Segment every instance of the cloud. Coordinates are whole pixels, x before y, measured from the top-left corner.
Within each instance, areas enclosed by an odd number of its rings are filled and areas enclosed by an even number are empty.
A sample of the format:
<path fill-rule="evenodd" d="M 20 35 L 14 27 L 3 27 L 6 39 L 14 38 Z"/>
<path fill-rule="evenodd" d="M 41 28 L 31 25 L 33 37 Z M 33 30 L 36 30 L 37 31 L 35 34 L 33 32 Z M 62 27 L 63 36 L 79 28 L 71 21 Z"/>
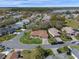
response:
<path fill-rule="evenodd" d="M 48 7 L 61 6 L 79 6 L 79 1 L 77 0 L 0 0 L 0 7 Z"/>

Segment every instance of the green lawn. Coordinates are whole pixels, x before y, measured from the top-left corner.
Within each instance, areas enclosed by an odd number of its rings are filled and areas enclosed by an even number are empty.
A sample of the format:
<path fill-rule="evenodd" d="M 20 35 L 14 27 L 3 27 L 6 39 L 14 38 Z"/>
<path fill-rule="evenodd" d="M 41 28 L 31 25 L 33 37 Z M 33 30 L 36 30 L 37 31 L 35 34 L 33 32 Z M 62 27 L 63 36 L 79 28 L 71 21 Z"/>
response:
<path fill-rule="evenodd" d="M 61 39 L 64 41 L 70 41 L 73 40 L 69 37 L 65 36 L 61 36 Z"/>
<path fill-rule="evenodd" d="M 21 37 L 20 42 L 24 43 L 25 44 L 41 44 L 42 43 L 42 39 L 38 38 L 30 38 L 30 33 L 28 31 L 27 33 L 23 33 L 25 34 Z"/>
<path fill-rule="evenodd" d="M 22 51 L 21 53 L 23 57 L 23 59 L 30 59 L 31 51 L 27 50 Z"/>
<path fill-rule="evenodd" d="M 66 25 L 71 27 L 75 29 L 78 29 L 79 27 L 79 23 L 77 21 L 73 20 L 66 20 L 67 24 Z"/>
<path fill-rule="evenodd" d="M 79 39 L 79 35 L 78 35 L 76 36 L 75 36 L 78 41 Z"/>
<path fill-rule="evenodd" d="M 64 53 L 70 50 L 69 49 L 68 47 L 63 47 L 56 50 L 60 53 Z"/>
<path fill-rule="evenodd" d="M 6 41 L 11 39 L 15 37 L 17 35 L 13 34 L 9 34 L 11 35 L 5 35 L 1 37 L 0 38 L 0 42 Z"/>
<path fill-rule="evenodd" d="M 23 59 L 44 59 L 48 56 L 50 55 L 54 55 L 52 51 L 53 50 L 40 48 L 39 47 L 37 48 L 35 48 L 31 50 L 25 50 L 21 52 L 21 53 L 23 57 Z"/>
<path fill-rule="evenodd" d="M 4 51 L 4 47 L 0 47 L 0 52 Z"/>
<path fill-rule="evenodd" d="M 79 50 L 79 46 L 77 45 L 75 46 L 71 46 L 71 48 L 77 48 L 75 49 Z"/>
<path fill-rule="evenodd" d="M 56 41 L 54 38 L 50 38 L 49 37 L 48 42 L 53 45 L 54 43 L 55 45 Z"/>
<path fill-rule="evenodd" d="M 21 32 L 21 29 L 17 29 L 19 30 L 16 30 L 16 32 Z"/>
<path fill-rule="evenodd" d="M 68 59 L 74 59 L 74 57 L 70 55 L 68 55 Z"/>

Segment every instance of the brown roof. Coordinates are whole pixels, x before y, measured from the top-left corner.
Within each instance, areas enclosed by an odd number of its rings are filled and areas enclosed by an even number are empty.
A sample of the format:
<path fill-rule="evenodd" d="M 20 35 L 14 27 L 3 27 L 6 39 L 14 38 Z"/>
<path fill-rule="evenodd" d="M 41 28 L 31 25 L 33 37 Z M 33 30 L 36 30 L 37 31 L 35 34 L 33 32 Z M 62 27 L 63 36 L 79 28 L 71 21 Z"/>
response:
<path fill-rule="evenodd" d="M 16 52 L 13 52 L 10 58 L 11 59 L 17 59 L 17 57 Z"/>
<path fill-rule="evenodd" d="M 48 35 L 46 30 L 36 30 L 38 31 L 33 31 L 31 32 L 31 36 L 35 36 L 43 38 L 48 38 Z"/>

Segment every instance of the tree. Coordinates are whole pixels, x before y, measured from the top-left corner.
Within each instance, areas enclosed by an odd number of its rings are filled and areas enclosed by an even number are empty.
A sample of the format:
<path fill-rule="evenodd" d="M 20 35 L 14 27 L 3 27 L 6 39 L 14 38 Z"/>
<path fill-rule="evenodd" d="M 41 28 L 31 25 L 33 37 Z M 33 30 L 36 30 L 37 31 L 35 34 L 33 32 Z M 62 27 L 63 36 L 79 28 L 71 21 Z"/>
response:
<path fill-rule="evenodd" d="M 39 46 L 40 47 L 38 47 L 33 50 L 32 51 L 31 59 L 44 59 L 45 58 L 44 53 L 44 49 Z"/>
<path fill-rule="evenodd" d="M 24 22 L 23 27 L 23 29 L 26 29 L 26 24 Z"/>
<path fill-rule="evenodd" d="M 57 27 L 55 28 L 60 29 L 64 26 L 65 26 L 65 17 L 57 16 L 58 15 L 53 15 L 51 18 L 51 23 L 52 27 Z"/>
<path fill-rule="evenodd" d="M 70 11 L 66 11 L 66 14 L 71 14 L 71 12 Z"/>

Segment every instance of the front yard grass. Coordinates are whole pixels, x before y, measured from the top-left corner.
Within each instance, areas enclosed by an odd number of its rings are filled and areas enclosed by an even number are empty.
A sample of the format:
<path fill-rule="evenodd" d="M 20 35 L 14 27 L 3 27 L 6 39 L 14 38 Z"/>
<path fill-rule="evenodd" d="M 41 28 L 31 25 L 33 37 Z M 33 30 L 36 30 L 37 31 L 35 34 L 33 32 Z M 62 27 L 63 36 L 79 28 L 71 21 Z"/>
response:
<path fill-rule="evenodd" d="M 69 49 L 66 45 L 65 47 L 63 47 L 56 50 L 60 53 L 64 53 L 69 51 Z"/>
<path fill-rule="evenodd" d="M 77 48 L 75 49 L 79 50 L 79 46 L 77 45 L 75 46 L 71 46 L 71 48 Z"/>
<path fill-rule="evenodd" d="M 78 35 L 76 36 L 75 36 L 78 41 L 79 39 L 79 35 Z"/>
<path fill-rule="evenodd" d="M 0 42 L 6 41 L 11 39 L 15 37 L 17 35 L 13 34 L 9 34 L 5 35 L 1 37 L 0 38 Z"/>
<path fill-rule="evenodd" d="M 30 38 L 30 32 L 26 32 L 28 33 L 23 33 L 25 34 L 21 37 L 20 42 L 22 42 L 24 44 L 41 44 L 42 43 L 42 39 L 38 38 Z"/>
<path fill-rule="evenodd" d="M 68 59 L 73 59 L 75 58 L 71 55 L 68 55 Z"/>
<path fill-rule="evenodd" d="M 71 38 L 67 36 L 62 36 L 61 34 L 61 39 L 66 42 L 67 41 L 71 41 L 72 39 Z"/>
<path fill-rule="evenodd" d="M 35 48 L 31 50 L 23 50 L 21 53 L 21 54 L 23 57 L 23 59 L 44 59 L 50 55 L 54 55 L 51 49 L 45 49 L 40 47 L 36 47 L 38 48 Z"/>
<path fill-rule="evenodd" d="M 56 40 L 54 38 L 50 38 L 49 37 L 48 42 L 53 45 L 54 44 L 56 44 Z"/>

